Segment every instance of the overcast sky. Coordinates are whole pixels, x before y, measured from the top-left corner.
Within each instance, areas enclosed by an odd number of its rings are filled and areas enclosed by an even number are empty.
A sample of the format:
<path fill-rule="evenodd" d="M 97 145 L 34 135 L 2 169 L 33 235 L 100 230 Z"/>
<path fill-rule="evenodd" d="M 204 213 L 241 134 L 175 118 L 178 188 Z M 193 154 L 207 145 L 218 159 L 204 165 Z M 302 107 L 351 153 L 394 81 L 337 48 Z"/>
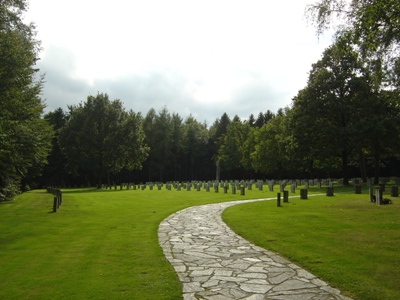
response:
<path fill-rule="evenodd" d="M 112 0 L 29 0 L 29 8 L 24 20 L 35 22 L 43 49 L 38 67 L 45 76 L 43 95 L 49 111 L 85 101 L 88 95 L 95 95 L 99 92 L 108 94 L 111 100 L 120 98 L 126 109 L 132 109 L 145 115 L 151 107 L 158 111 L 166 106 L 170 113 L 177 113 L 184 118 L 191 114 L 199 121 L 211 124 L 225 112 L 231 117 L 237 114 L 244 120 L 250 115 L 269 110 L 273 112 L 290 104 L 291 100 L 306 83 L 311 64 L 320 59 L 323 50 L 331 44 L 331 36 L 325 36 L 318 39 L 312 26 L 307 24 L 304 15 L 305 6 L 316 1 L 310 0 L 281 0 L 277 1 L 257 0 L 198 0 Z"/>

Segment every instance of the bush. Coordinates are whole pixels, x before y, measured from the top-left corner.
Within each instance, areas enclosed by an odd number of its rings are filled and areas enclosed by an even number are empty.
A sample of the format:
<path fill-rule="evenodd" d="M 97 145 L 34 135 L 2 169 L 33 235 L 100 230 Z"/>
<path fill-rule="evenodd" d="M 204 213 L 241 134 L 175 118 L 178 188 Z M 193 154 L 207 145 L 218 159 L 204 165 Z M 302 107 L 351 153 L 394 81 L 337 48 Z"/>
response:
<path fill-rule="evenodd" d="M 3 181 L 3 183 L 0 188 L 0 202 L 4 201 L 11 200 L 17 195 L 20 193 L 20 183 L 18 180 L 12 179 L 7 179 Z"/>

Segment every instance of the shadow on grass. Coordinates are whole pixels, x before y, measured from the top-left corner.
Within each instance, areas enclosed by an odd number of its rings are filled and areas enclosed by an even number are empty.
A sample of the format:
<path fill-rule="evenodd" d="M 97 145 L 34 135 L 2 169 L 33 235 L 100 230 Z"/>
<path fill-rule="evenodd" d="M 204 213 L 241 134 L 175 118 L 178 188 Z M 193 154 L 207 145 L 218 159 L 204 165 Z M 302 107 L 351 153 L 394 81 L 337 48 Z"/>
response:
<path fill-rule="evenodd" d="M 0 205 L 2 205 L 13 204 L 14 200 L 8 200 L 4 201 L 0 201 Z"/>
<path fill-rule="evenodd" d="M 95 188 L 97 187 L 93 187 L 91 188 L 77 188 L 65 189 L 61 189 L 62 193 L 65 194 L 75 194 L 84 193 L 101 192 L 105 190 L 99 189 Z"/>

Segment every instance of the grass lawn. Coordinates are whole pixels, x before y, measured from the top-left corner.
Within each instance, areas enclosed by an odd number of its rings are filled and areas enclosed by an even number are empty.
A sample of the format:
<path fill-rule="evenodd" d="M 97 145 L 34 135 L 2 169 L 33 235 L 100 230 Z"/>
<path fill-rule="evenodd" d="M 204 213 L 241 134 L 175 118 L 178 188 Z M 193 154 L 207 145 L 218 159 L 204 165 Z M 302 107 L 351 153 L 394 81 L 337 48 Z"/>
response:
<path fill-rule="evenodd" d="M 246 192 L 246 196 L 201 191 L 133 190 L 101 191 L 93 189 L 64 190 L 62 206 L 57 213 L 52 213 L 53 196 L 43 191 L 33 191 L 20 195 L 13 201 L 0 204 L 0 299 L 181 299 L 181 286 L 172 268 L 166 260 L 158 244 L 157 231 L 160 222 L 174 212 L 189 206 L 235 200 L 274 197 L 276 193 L 255 190 Z M 393 198 L 394 204 L 379 207 L 368 202 L 368 197 L 364 190 L 362 195 L 340 195 L 336 193 L 334 197 L 311 197 L 307 200 L 291 199 L 278 209 L 275 200 L 235 206 L 225 211 L 224 218 L 235 231 L 257 244 L 280 253 L 320 276 L 359 299 L 400 299 L 400 262 L 398 253 L 400 244 L 400 199 Z"/>
<path fill-rule="evenodd" d="M 248 198 L 271 196 L 267 192 L 249 191 L 246 196 L 200 191 L 137 190 L 100 191 L 93 189 L 84 190 L 64 190 L 62 205 L 57 213 L 52 213 L 53 196 L 43 191 L 33 191 L 20 195 L 13 201 L 0 204 L 0 299 L 174 299 L 180 299 L 182 287 L 171 266 L 164 257 L 158 242 L 157 230 L 160 222 L 174 212 L 189 206 Z"/>
<path fill-rule="evenodd" d="M 392 198 L 393 204 L 380 206 L 370 203 L 366 187 L 361 195 L 355 195 L 352 188 L 345 194 L 336 193 L 334 197 L 318 196 L 309 197 L 308 200 L 289 199 L 289 203 L 283 203 L 282 207 L 277 207 L 276 202 L 266 201 L 229 207 L 223 214 L 224 221 L 237 233 L 255 244 L 278 253 L 312 272 L 355 299 L 400 299 L 400 198 L 384 194 L 384 198 Z"/>

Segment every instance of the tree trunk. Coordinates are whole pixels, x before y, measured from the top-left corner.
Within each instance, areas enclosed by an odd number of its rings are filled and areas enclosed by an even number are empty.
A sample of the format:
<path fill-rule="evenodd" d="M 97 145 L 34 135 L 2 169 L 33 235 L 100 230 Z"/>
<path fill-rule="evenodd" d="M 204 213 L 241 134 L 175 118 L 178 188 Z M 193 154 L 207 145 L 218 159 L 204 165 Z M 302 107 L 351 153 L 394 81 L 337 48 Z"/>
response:
<path fill-rule="evenodd" d="M 216 163 L 216 181 L 219 181 L 220 179 L 220 167 L 219 160 L 217 160 Z"/>
<path fill-rule="evenodd" d="M 347 159 L 348 161 L 348 155 L 346 150 L 343 150 L 342 153 L 341 158 L 342 156 L 342 167 L 343 181 L 343 185 L 349 185 L 348 170 L 348 164 Z"/>
<path fill-rule="evenodd" d="M 366 168 L 365 157 L 362 151 L 360 151 L 359 157 L 359 161 L 360 173 L 362 180 L 364 183 L 367 182 L 367 177 Z"/>
<path fill-rule="evenodd" d="M 378 151 L 376 151 L 374 157 L 374 184 L 379 184 L 380 168 L 380 156 Z"/>

